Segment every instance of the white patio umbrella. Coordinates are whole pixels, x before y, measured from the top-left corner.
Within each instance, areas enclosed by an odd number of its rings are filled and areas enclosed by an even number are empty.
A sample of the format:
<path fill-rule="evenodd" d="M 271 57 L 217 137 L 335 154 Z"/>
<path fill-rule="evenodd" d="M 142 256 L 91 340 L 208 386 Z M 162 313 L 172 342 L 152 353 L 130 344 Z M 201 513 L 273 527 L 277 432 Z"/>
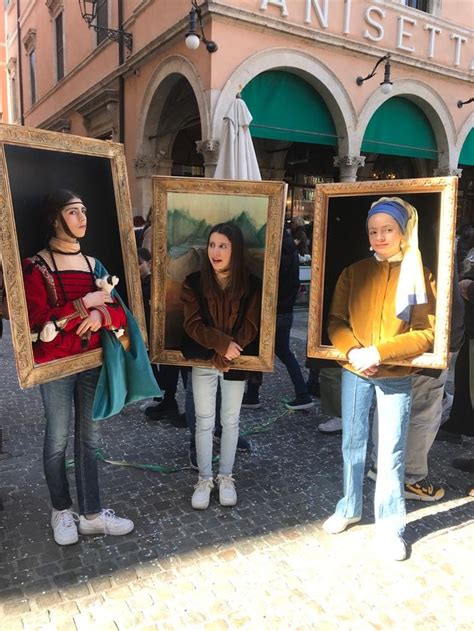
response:
<path fill-rule="evenodd" d="M 249 128 L 252 118 L 249 109 L 238 94 L 236 98 L 232 103 L 224 119 L 220 150 L 214 178 L 242 180 L 262 180 Z"/>

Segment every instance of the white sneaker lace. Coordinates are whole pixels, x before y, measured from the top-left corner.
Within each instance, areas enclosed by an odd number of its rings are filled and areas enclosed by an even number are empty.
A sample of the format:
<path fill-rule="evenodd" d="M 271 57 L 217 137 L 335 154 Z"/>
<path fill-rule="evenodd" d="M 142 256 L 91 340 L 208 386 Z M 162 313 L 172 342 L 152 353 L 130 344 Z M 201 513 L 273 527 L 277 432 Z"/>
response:
<path fill-rule="evenodd" d="M 200 478 L 194 486 L 194 490 L 204 491 L 208 488 L 213 490 L 214 486 L 213 481 L 209 479 L 202 479 Z"/>
<path fill-rule="evenodd" d="M 117 522 L 120 518 L 116 515 L 114 510 L 112 509 L 102 509 L 100 516 L 102 518 L 104 530 L 104 534 L 108 534 L 108 528 L 109 528 L 108 524 L 115 522 Z"/>
<path fill-rule="evenodd" d="M 79 515 L 76 513 L 68 509 L 64 509 L 66 510 L 56 512 L 54 519 L 54 527 L 60 526 L 63 528 L 71 528 L 75 526 L 75 522 L 79 522 Z"/>
<path fill-rule="evenodd" d="M 233 489 L 235 485 L 235 481 L 232 474 L 227 475 L 223 474 L 218 474 L 217 479 L 219 487 L 223 489 L 223 490 L 228 489 Z"/>

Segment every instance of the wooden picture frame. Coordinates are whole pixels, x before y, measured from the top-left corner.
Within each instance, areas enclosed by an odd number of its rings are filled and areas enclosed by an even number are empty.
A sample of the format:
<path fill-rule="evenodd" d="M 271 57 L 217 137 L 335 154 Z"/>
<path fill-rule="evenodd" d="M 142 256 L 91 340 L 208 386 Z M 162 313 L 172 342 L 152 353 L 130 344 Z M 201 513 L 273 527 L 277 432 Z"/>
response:
<path fill-rule="evenodd" d="M 11 322 L 13 344 L 20 386 L 24 388 L 43 383 L 98 366 L 102 363 L 102 350 L 92 350 L 70 357 L 36 365 L 34 361 L 21 264 L 22 259 L 32 256 L 46 244 L 41 241 L 35 216 L 46 194 L 58 188 L 71 189 L 79 194 L 88 208 L 88 230 L 82 244 L 83 251 L 98 258 L 111 273 L 119 277 L 118 291 L 133 313 L 146 341 L 146 330 L 124 150 L 121 144 L 37 129 L 0 124 L 0 249 L 2 256 L 6 290 Z"/>
<path fill-rule="evenodd" d="M 152 362 L 185 366 L 204 366 L 212 364 L 203 360 L 186 360 L 179 349 L 182 335 L 183 310 L 179 297 L 181 285 L 187 275 L 198 270 L 210 228 L 217 223 L 233 220 L 242 228 L 248 256 L 249 267 L 262 281 L 261 323 L 258 355 L 241 356 L 233 362 L 232 367 L 237 369 L 263 371 L 273 371 L 278 276 L 285 209 L 287 186 L 284 182 L 219 180 L 215 179 L 154 176 L 153 181 L 153 205 L 151 329 L 150 356 Z"/>
<path fill-rule="evenodd" d="M 360 259 L 370 256 L 366 224 L 367 214 L 372 202 L 383 196 L 398 196 L 417 207 L 419 219 L 419 243 L 424 265 L 432 271 L 437 282 L 435 337 L 433 350 L 410 360 L 394 361 L 390 364 L 439 369 L 447 368 L 449 346 L 457 195 L 457 177 L 436 177 L 415 179 L 329 184 L 320 184 L 316 188 L 312 253 L 308 342 L 308 357 L 340 361 L 347 360 L 328 340 L 326 330 L 328 313 L 331 299 L 338 277 L 344 268 Z"/>

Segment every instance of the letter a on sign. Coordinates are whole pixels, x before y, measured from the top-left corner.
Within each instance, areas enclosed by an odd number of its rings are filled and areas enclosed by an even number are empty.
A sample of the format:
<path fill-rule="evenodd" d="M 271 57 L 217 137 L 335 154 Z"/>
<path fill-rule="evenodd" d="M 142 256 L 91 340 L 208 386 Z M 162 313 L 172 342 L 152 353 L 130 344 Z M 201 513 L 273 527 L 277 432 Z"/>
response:
<path fill-rule="evenodd" d="M 280 8 L 282 17 L 287 17 L 288 15 L 288 10 L 286 4 L 286 0 L 262 0 L 260 8 L 260 10 L 266 10 L 268 4 L 276 6 Z"/>

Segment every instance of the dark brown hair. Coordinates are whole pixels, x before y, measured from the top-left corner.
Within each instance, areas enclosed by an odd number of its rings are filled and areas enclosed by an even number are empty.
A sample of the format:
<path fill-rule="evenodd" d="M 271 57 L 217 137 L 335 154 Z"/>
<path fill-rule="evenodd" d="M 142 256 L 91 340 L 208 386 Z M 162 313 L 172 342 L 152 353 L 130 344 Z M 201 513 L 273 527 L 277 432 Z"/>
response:
<path fill-rule="evenodd" d="M 210 290 L 217 293 L 222 291 L 218 283 L 208 255 L 208 248 L 211 235 L 215 233 L 221 234 L 227 237 L 232 245 L 230 264 L 230 272 L 228 289 L 230 293 L 231 298 L 236 299 L 247 293 L 249 287 L 248 278 L 248 270 L 245 263 L 244 241 L 242 232 L 238 226 L 232 222 L 228 222 L 215 225 L 210 230 L 207 241 L 206 250 L 202 263 L 201 274 L 201 287 L 204 293 Z"/>
<path fill-rule="evenodd" d="M 44 198 L 41 210 L 41 218 L 42 228 L 44 231 L 44 236 L 46 244 L 55 233 L 54 223 L 57 218 L 60 217 L 61 210 L 70 202 L 74 199 L 81 199 L 81 196 L 70 190 L 66 189 L 58 189 L 51 192 Z M 63 220 L 63 227 L 65 225 Z"/>

